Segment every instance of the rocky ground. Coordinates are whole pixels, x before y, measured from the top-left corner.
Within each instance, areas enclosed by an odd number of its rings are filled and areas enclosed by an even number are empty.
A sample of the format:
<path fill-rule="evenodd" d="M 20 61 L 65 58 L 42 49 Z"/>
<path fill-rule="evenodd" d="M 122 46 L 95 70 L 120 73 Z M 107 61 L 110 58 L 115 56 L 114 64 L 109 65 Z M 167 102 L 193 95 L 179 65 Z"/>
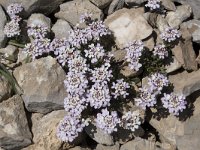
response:
<path fill-rule="evenodd" d="M 121 48 L 126 42 L 136 39 L 142 40 L 150 51 L 161 39 L 156 35 L 161 32 L 168 26 L 180 29 L 183 39 L 172 49 L 173 59 L 170 64 L 165 67 L 170 79 L 174 86 L 174 91 L 181 93 L 187 96 L 188 107 L 178 118 L 168 114 L 162 108 L 156 110 L 152 108 L 147 111 L 144 122 L 139 130 L 134 134 L 123 130 L 116 133 L 118 135 L 108 135 L 99 130 L 93 131 L 93 126 L 88 126 L 83 133 L 83 135 L 72 143 L 65 143 L 59 140 L 56 135 L 56 129 L 59 122 L 65 115 L 63 108 L 63 100 L 66 94 L 63 82 L 65 78 L 65 72 L 55 58 L 49 56 L 41 58 L 26 64 L 27 58 L 21 48 L 16 45 L 14 46 L 3 33 L 4 27 L 8 17 L 5 11 L 6 7 L 13 2 L 12 0 L 0 0 L 0 53 L 8 55 L 13 60 L 2 62 L 9 67 L 9 71 L 15 78 L 20 88 L 21 93 L 16 94 L 13 89 L 9 81 L 3 76 L 0 77 L 0 147 L 4 150 L 16 150 L 20 149 L 27 150 L 88 150 L 92 149 L 99 150 L 198 150 L 200 146 L 200 69 L 199 71 L 200 60 L 200 0 L 162 0 L 162 7 L 167 10 L 165 18 L 162 14 L 149 12 L 143 7 L 147 0 L 73 0 L 69 1 L 65 0 L 14 0 L 15 2 L 22 3 L 24 9 L 23 14 L 24 24 L 30 24 L 34 22 L 39 22 L 46 25 L 53 34 L 48 36 L 54 36 L 58 38 L 69 37 L 68 31 L 78 23 L 80 15 L 86 12 L 92 13 L 95 18 L 104 20 L 109 29 L 114 33 L 115 40 L 117 47 Z M 128 68 L 125 68 L 120 72 L 126 76 L 130 76 L 136 74 Z M 123 51 L 119 50 L 113 52 L 116 59 L 123 59 L 124 55 Z M 27 41 L 27 35 L 22 33 L 23 42 Z M 145 84 L 145 78 L 134 86 Z"/>

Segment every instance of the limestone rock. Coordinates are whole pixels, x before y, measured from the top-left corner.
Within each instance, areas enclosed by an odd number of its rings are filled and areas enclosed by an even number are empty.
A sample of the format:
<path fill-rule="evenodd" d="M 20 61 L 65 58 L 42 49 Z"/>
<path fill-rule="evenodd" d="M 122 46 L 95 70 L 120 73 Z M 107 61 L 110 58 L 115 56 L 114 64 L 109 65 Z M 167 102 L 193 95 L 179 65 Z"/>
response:
<path fill-rule="evenodd" d="M 129 5 L 140 5 L 148 0 L 125 0 L 125 3 Z"/>
<path fill-rule="evenodd" d="M 7 22 L 7 19 L 5 14 L 1 6 L 0 7 L 0 48 L 4 47 L 6 42 L 6 37 L 4 33 L 4 27 Z M 0 3 L 1 5 L 1 0 Z"/>
<path fill-rule="evenodd" d="M 162 7 L 163 5 L 164 7 L 164 8 L 171 11 L 175 11 L 176 10 L 176 6 L 175 5 L 172 1 L 173 0 L 161 0 Z"/>
<path fill-rule="evenodd" d="M 152 142 L 144 139 L 142 139 L 138 137 L 134 139 L 135 140 L 130 141 L 125 144 L 121 146 L 120 150 L 156 150 L 156 146 L 155 143 Z"/>
<path fill-rule="evenodd" d="M 36 14 L 32 14 L 29 18 L 27 24 L 28 26 L 32 24 L 36 25 L 40 25 L 47 26 L 49 31 L 50 31 L 51 27 L 51 22 L 50 18 L 49 18 L 44 15 L 39 13 L 34 13 Z"/>
<path fill-rule="evenodd" d="M 170 64 L 166 66 L 165 65 L 166 73 L 170 73 L 175 71 L 181 68 L 182 66 L 180 62 L 178 62 L 178 60 L 174 57 L 172 57 L 172 62 L 170 62 Z"/>
<path fill-rule="evenodd" d="M 7 150 L 20 149 L 29 145 L 33 142 L 31 142 L 32 137 L 31 133 L 29 129 L 27 120 L 23 104 L 23 101 L 19 95 L 16 95 L 11 98 L 1 103 L 0 104 L 0 147 L 1 147 Z"/>
<path fill-rule="evenodd" d="M 75 26 L 79 21 L 80 16 L 85 13 L 91 13 L 93 14 L 92 18 L 97 19 L 101 19 L 103 16 L 102 11 L 88 0 L 73 0 L 75 1 L 71 1 L 61 4 L 60 7 L 60 11 L 54 15 L 56 16 L 54 17 L 65 20 L 71 24 L 71 25 Z"/>
<path fill-rule="evenodd" d="M 162 16 L 160 15 L 159 14 L 156 21 L 156 25 L 159 31 L 161 32 L 165 31 L 166 28 L 169 27 L 167 20 Z"/>
<path fill-rule="evenodd" d="M 12 92 L 11 87 L 8 81 L 2 76 L 0 76 L 0 102 L 2 102 L 4 100 L 8 99 L 11 95 L 11 90 Z"/>
<path fill-rule="evenodd" d="M 89 148 L 83 148 L 79 146 L 77 146 L 73 148 L 68 149 L 71 150 L 92 150 Z"/>
<path fill-rule="evenodd" d="M 17 60 L 18 55 L 18 51 L 17 47 L 10 45 L 9 45 L 5 48 L 1 48 L 0 50 L 0 54 L 1 54 L 5 55 L 3 56 L 9 61 L 5 63 L 7 64 L 12 62 L 16 62 Z"/>
<path fill-rule="evenodd" d="M 100 128 L 98 128 L 93 124 L 89 124 L 89 125 L 85 127 L 85 130 L 88 135 L 94 140 L 98 143 L 100 144 L 107 145 L 114 145 L 113 137 L 109 134 L 104 133 Z"/>
<path fill-rule="evenodd" d="M 170 82 L 173 83 L 175 92 L 185 94 L 183 95 L 187 96 L 196 91 L 200 89 L 200 77 L 199 79 L 200 74 L 200 70 L 196 71 L 194 71 L 190 73 L 189 73 L 185 71 L 184 72 L 173 75 L 170 75 L 169 78 Z"/>
<path fill-rule="evenodd" d="M 112 1 L 113 0 L 90 0 L 91 2 L 101 9 L 103 9 L 109 5 Z"/>
<path fill-rule="evenodd" d="M 69 23 L 64 20 L 60 19 L 58 19 L 56 23 L 53 25 L 52 30 L 54 33 L 56 38 L 66 38 L 66 40 L 69 36 L 69 32 L 71 29 L 71 25 L 70 27 Z"/>
<path fill-rule="evenodd" d="M 68 149 L 73 145 L 71 145 L 67 143 L 63 143 L 56 135 L 57 126 L 60 121 L 64 118 L 66 112 L 63 110 L 57 110 L 59 111 L 54 111 L 42 117 L 37 114 L 37 116 L 32 117 L 32 121 L 33 125 L 32 128 L 33 136 L 33 140 L 34 144 L 28 149 L 31 150 L 58 150 L 63 148 Z"/>
<path fill-rule="evenodd" d="M 95 150 L 119 150 L 119 143 L 114 144 L 116 145 L 110 146 L 105 146 L 101 144 L 98 144 Z"/>
<path fill-rule="evenodd" d="M 106 13 L 107 14 L 109 15 L 113 13 L 118 10 L 123 8 L 125 0 L 113 0 L 110 5 Z"/>
<path fill-rule="evenodd" d="M 30 63 L 25 64 L 20 67 L 16 68 L 15 72 L 14 70 L 14 75 L 16 79 L 21 87 L 23 89 L 24 93 L 22 96 L 26 107 L 28 111 L 32 112 L 47 113 L 54 110 L 63 109 L 63 101 L 66 95 L 66 92 L 64 88 L 64 84 L 63 82 L 65 78 L 65 73 L 64 71 L 54 58 L 53 58 L 49 56 L 48 57 L 42 58 L 34 61 Z"/>
<path fill-rule="evenodd" d="M 32 1 L 28 0 L 0 0 L 0 4 L 4 7 L 5 10 L 9 4 L 10 5 L 12 3 L 21 3 L 25 10 L 23 16 L 26 17 L 27 17 L 33 13 L 39 12 L 43 14 L 47 15 L 51 13 L 58 8 L 58 6 L 65 0 L 30 0 Z"/>
<path fill-rule="evenodd" d="M 193 20 L 188 21 L 182 24 L 182 26 L 187 27 L 192 36 L 192 41 L 197 43 L 200 44 L 200 35 L 199 37 L 200 33 L 200 21 L 198 20 L 193 19 Z"/>
<path fill-rule="evenodd" d="M 196 58 L 197 57 L 193 48 L 192 42 L 191 39 L 191 34 L 190 34 L 188 29 L 184 27 L 182 27 L 181 30 L 182 35 L 183 39 L 184 40 L 180 40 L 178 45 L 175 46 L 172 50 L 172 51 L 174 55 L 177 59 L 183 66 L 186 70 L 197 70 L 198 68 Z"/>
<path fill-rule="evenodd" d="M 116 38 L 116 43 L 119 48 L 123 48 L 126 43 L 135 40 L 142 40 L 146 38 L 151 35 L 153 30 L 151 26 L 148 24 L 146 20 L 143 16 L 143 8 L 135 9 L 128 9 L 124 8 L 122 9 L 117 11 L 111 15 L 106 18 L 105 23 L 108 27 L 113 33 L 115 38 Z"/>
<path fill-rule="evenodd" d="M 126 77 L 133 77 L 139 74 L 140 71 L 141 73 L 140 69 L 139 72 L 136 71 L 132 69 L 128 66 L 124 66 L 120 71 L 121 75 L 122 74 Z"/>
<path fill-rule="evenodd" d="M 191 9 L 190 5 L 181 5 L 183 6 L 178 6 L 175 12 L 168 12 L 168 13 L 166 17 L 167 20 L 169 25 L 174 28 L 178 28 L 181 23 L 185 20 L 191 16 L 192 12 L 192 7 Z"/>
<path fill-rule="evenodd" d="M 174 0 L 172 1 L 178 2 L 182 4 L 189 4 L 192 8 L 195 20 L 196 19 L 200 19 L 200 10 L 199 12 L 200 6 L 200 0 Z"/>

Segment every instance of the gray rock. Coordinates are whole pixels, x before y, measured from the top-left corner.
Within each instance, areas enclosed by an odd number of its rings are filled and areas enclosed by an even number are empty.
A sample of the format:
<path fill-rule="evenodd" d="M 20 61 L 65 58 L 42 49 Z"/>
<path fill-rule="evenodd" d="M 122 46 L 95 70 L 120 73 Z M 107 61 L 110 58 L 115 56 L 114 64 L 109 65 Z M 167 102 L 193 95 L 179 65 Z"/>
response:
<path fill-rule="evenodd" d="M 123 8 L 125 0 L 113 0 L 108 9 L 107 14 L 109 15 L 122 8 Z"/>
<path fill-rule="evenodd" d="M 176 145 L 177 149 L 182 150 L 194 150 L 199 149 L 200 145 L 200 135 L 199 137 L 200 129 L 199 123 L 200 119 L 200 97 L 197 98 L 197 100 L 193 94 L 192 96 L 188 98 L 192 101 L 196 100 L 194 103 L 194 110 L 192 116 L 190 116 L 190 112 L 191 113 L 189 110 L 185 110 L 184 115 L 189 117 L 184 121 L 180 121 L 179 118 L 175 117 L 171 115 L 166 118 L 163 118 L 159 120 L 153 118 L 150 120 L 150 124 L 158 131 L 162 142 L 169 142 L 174 145 Z"/>
<path fill-rule="evenodd" d="M 48 57 L 42 58 L 34 61 L 30 63 L 25 64 L 20 67 L 16 68 L 15 72 L 14 70 L 14 75 L 16 79 L 21 87 L 23 89 L 24 93 L 22 96 L 26 107 L 28 111 L 32 112 L 47 113 L 54 110 L 63 109 L 63 102 L 64 98 L 66 95 L 66 91 L 65 91 L 63 82 L 65 78 L 65 73 L 64 71 L 54 58 L 53 58 L 49 56 Z"/>
<path fill-rule="evenodd" d="M 155 43 L 154 36 L 149 36 L 149 37 L 144 40 L 143 39 L 144 47 L 148 48 L 148 50 L 152 51 L 155 45 Z"/>
<path fill-rule="evenodd" d="M 49 18 L 44 15 L 39 13 L 34 13 L 36 14 L 32 14 L 29 18 L 27 24 L 28 26 L 32 24 L 37 25 L 42 25 L 48 27 L 48 31 L 50 31 L 51 27 L 51 22 L 50 18 Z"/>
<path fill-rule="evenodd" d="M 197 57 L 193 48 L 193 45 L 191 39 L 192 37 L 188 29 L 184 27 L 181 27 L 182 38 L 185 40 L 180 40 L 178 44 L 178 45 L 175 46 L 172 50 L 173 54 L 186 70 L 197 70 L 198 68 L 197 62 L 196 59 Z"/>
<path fill-rule="evenodd" d="M 190 17 L 192 13 L 192 7 L 191 9 L 190 5 L 181 5 L 183 6 L 178 6 L 175 12 L 172 11 L 167 13 L 166 19 L 169 25 L 174 28 L 178 28 L 179 26 L 182 22 Z"/>
<path fill-rule="evenodd" d="M 2 102 L 4 100 L 8 99 L 11 95 L 11 90 L 12 92 L 11 86 L 7 80 L 2 76 L 0 76 L 0 102 Z"/>
<path fill-rule="evenodd" d="M 163 7 L 167 10 L 174 11 L 176 10 L 176 6 L 175 5 L 172 1 L 173 0 L 161 0 L 161 3 Z"/>
<path fill-rule="evenodd" d="M 162 16 L 160 15 L 159 14 L 156 21 L 156 25 L 159 31 L 162 32 L 167 28 L 165 27 L 169 27 L 167 20 Z"/>
<path fill-rule="evenodd" d="M 156 150 L 156 146 L 155 143 L 144 139 L 142 139 L 138 137 L 133 140 L 126 143 L 120 147 L 120 150 Z"/>
<path fill-rule="evenodd" d="M 196 71 L 189 73 L 185 71 L 181 73 L 179 73 L 175 75 L 170 75 L 169 78 L 170 82 L 173 83 L 175 92 L 185 94 L 183 95 L 187 96 L 200 89 L 200 77 L 199 79 L 200 74 L 200 70 Z"/>
<path fill-rule="evenodd" d="M 192 35 L 192 41 L 197 43 L 200 44 L 200 35 L 199 37 L 200 33 L 200 21 L 198 20 L 193 19 L 193 20 L 188 21 L 183 23 L 182 26 L 187 27 L 189 31 Z"/>
<path fill-rule="evenodd" d="M 0 54 L 3 54 L 7 61 L 6 64 L 13 62 L 16 62 L 18 57 L 18 51 L 17 47 L 10 45 L 9 45 L 5 48 L 1 48 L 0 50 Z"/>
<path fill-rule="evenodd" d="M 53 25 L 52 30 L 54 33 L 56 38 L 68 38 L 69 36 L 69 32 L 71 29 L 71 25 L 70 27 L 69 23 L 64 20 L 60 19 L 58 19 L 56 23 Z"/>
<path fill-rule="evenodd" d="M 122 49 L 118 50 L 112 50 L 113 58 L 114 56 L 115 61 L 119 62 L 124 60 L 126 55 L 126 51 L 124 50 L 120 50 Z"/>
<path fill-rule="evenodd" d="M 104 16 L 103 15 L 102 11 L 88 0 L 73 0 L 75 1 L 71 1 L 61 4 L 60 7 L 60 11 L 54 15 L 56 16 L 54 17 L 65 20 L 71 24 L 71 25 L 75 26 L 79 21 L 81 15 L 87 12 L 87 13 L 91 13 L 93 14 L 92 18 L 96 19 L 100 19 Z"/>
<path fill-rule="evenodd" d="M 27 17 L 33 13 L 39 12 L 43 14 L 47 15 L 51 13 L 58 8 L 58 6 L 65 0 L 30 0 L 32 1 L 28 0 L 0 0 L 0 4 L 4 7 L 5 10 L 9 4 L 10 5 L 12 3 L 21 3 L 25 10 L 24 15 L 23 13 L 24 17 Z"/>
<path fill-rule="evenodd" d="M 67 143 L 63 143 L 56 135 L 57 128 L 58 124 L 64 117 L 66 113 L 64 110 L 57 110 L 59 111 L 54 111 L 44 116 L 43 116 L 39 114 L 33 114 L 32 118 L 32 124 L 33 140 L 34 144 L 27 148 L 27 150 L 50 150 L 67 149 L 71 148 L 74 145 Z"/>
<path fill-rule="evenodd" d="M 165 65 L 166 73 L 170 73 L 175 71 L 181 68 L 182 66 L 180 62 L 178 62 L 178 60 L 174 57 L 172 57 L 172 62 L 170 62 L 170 64 L 166 66 Z"/>
<path fill-rule="evenodd" d="M 89 148 L 83 148 L 79 146 L 77 146 L 73 148 L 68 149 L 71 150 L 92 150 Z"/>
<path fill-rule="evenodd" d="M 150 12 L 146 12 L 145 14 L 144 12 L 144 16 L 145 18 L 152 27 L 156 27 L 156 23 L 158 15 L 158 14 Z"/>
<path fill-rule="evenodd" d="M 20 149 L 29 145 L 33 142 L 31 142 L 32 137 L 31 133 L 29 129 L 27 120 L 23 104 L 23 101 L 20 96 L 16 95 L 11 98 L 1 103 L 0 104 L 0 147 L 1 147 L 7 150 Z"/>
<path fill-rule="evenodd" d="M 196 19 L 200 19 L 200 10 L 199 12 L 200 6 L 200 0 L 174 0 L 172 1 L 178 2 L 182 4 L 189 4 L 192 8 L 195 20 Z"/>
<path fill-rule="evenodd" d="M 100 128 L 98 128 L 93 124 L 89 124 L 89 125 L 85 127 L 85 130 L 88 135 L 94 140 L 98 143 L 100 144 L 107 145 L 114 145 L 113 137 L 109 134 L 104 133 Z"/>
<path fill-rule="evenodd" d="M 132 69 L 128 66 L 124 66 L 120 71 L 120 73 L 124 75 L 126 77 L 133 77 L 138 75 L 141 71 L 139 70 L 138 72 Z"/>
<path fill-rule="evenodd" d="M 0 48 L 4 47 L 6 43 L 6 37 L 4 33 L 4 27 L 7 21 L 6 15 L 5 14 L 1 6 L 0 7 L 0 19 L 1 17 L 0 24 Z M 1 0 L 0 3 L 1 5 Z"/>
<path fill-rule="evenodd" d="M 112 1 L 113 0 L 90 0 L 91 2 L 101 9 L 103 9 L 109 5 Z"/>
<path fill-rule="evenodd" d="M 105 23 L 108 27 L 113 33 L 116 41 L 116 43 L 119 48 L 123 48 L 126 43 L 127 45 L 127 42 L 135 40 L 142 40 L 146 38 L 151 35 L 153 30 L 151 26 L 148 24 L 146 20 L 143 16 L 144 11 L 143 8 L 135 9 L 128 9 L 124 8 L 122 9 L 117 11 L 111 15 L 106 18 Z"/>
<path fill-rule="evenodd" d="M 120 145 L 119 144 L 119 143 L 114 144 L 116 145 L 110 146 L 105 146 L 101 144 L 98 144 L 95 150 L 119 150 Z"/>

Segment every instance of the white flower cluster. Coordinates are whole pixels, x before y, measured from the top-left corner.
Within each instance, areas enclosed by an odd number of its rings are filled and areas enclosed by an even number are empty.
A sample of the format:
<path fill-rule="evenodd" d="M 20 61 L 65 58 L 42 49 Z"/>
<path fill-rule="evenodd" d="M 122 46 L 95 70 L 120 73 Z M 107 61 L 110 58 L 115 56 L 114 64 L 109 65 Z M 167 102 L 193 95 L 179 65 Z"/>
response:
<path fill-rule="evenodd" d="M 169 27 L 167 27 L 163 33 L 161 33 L 160 37 L 165 41 L 170 43 L 171 42 L 175 41 L 176 40 L 181 37 L 181 35 L 180 31 L 179 31 L 176 29 Z"/>
<path fill-rule="evenodd" d="M 169 82 L 167 78 L 167 77 L 162 74 L 158 73 L 155 73 L 151 75 L 148 79 L 148 85 L 142 88 L 140 88 L 140 93 L 138 98 L 135 98 L 135 102 L 137 106 L 139 106 L 144 109 L 146 109 L 146 107 L 152 107 L 157 103 L 156 96 L 161 93 L 161 92 L 163 88 L 163 87 L 168 86 Z"/>
<path fill-rule="evenodd" d="M 113 81 L 113 84 L 111 88 L 115 90 L 114 91 L 112 94 L 116 100 L 117 97 L 123 96 L 121 97 L 126 98 L 129 94 L 126 90 L 131 87 L 130 86 L 127 82 L 124 82 L 124 79 L 115 80 L 118 82 L 114 83 Z"/>
<path fill-rule="evenodd" d="M 106 133 L 110 134 L 115 131 L 117 131 L 117 127 L 116 129 L 117 124 L 121 123 L 120 122 L 120 119 L 118 118 L 117 113 L 116 111 L 112 111 L 111 113 L 106 109 L 102 109 L 102 113 L 98 113 L 97 116 L 96 121 L 95 119 L 96 123 L 96 126 L 103 130 Z"/>
<path fill-rule="evenodd" d="M 165 46 L 166 45 L 160 44 L 154 47 L 153 55 L 155 56 L 157 56 L 161 59 L 165 59 L 163 58 L 168 57 L 168 52 Z"/>
<path fill-rule="evenodd" d="M 161 0 L 148 0 L 147 4 L 145 6 L 150 8 L 150 10 L 155 10 L 160 8 L 160 6 Z"/>
<path fill-rule="evenodd" d="M 171 113 L 175 115 L 179 115 L 179 112 L 182 112 L 186 107 L 187 102 L 185 100 L 185 96 L 181 94 L 178 95 L 173 93 L 169 94 L 164 93 L 164 97 L 161 98 L 162 104 L 163 102 L 163 107 L 168 109 L 170 113 Z"/>
<path fill-rule="evenodd" d="M 48 27 L 44 25 L 38 24 L 39 25 L 32 24 L 28 26 L 28 28 L 27 32 L 29 37 L 31 37 L 31 36 L 35 39 L 41 39 L 45 38 L 46 34 L 47 36 Z"/>
<path fill-rule="evenodd" d="M 20 35 L 21 30 L 20 27 L 19 23 L 21 20 L 21 19 L 18 15 L 23 9 L 22 5 L 17 3 L 14 3 L 10 4 L 7 8 L 7 13 L 9 14 L 11 21 L 7 23 L 6 24 L 4 28 L 4 34 L 8 37 L 13 37 L 19 35 Z"/>
<path fill-rule="evenodd" d="M 141 119 L 140 114 L 138 110 L 132 112 L 130 111 L 126 112 L 122 117 L 122 118 L 119 125 L 125 129 L 131 130 L 133 132 L 137 129 L 138 129 L 141 124 Z"/>
<path fill-rule="evenodd" d="M 126 57 L 126 61 L 129 63 L 129 67 L 134 70 L 137 71 L 139 70 L 142 65 L 142 64 L 139 63 L 140 57 L 142 54 L 142 53 L 144 46 L 141 40 L 140 42 L 139 40 L 137 41 L 130 42 L 126 45 L 125 49 L 127 53 L 125 59 Z"/>

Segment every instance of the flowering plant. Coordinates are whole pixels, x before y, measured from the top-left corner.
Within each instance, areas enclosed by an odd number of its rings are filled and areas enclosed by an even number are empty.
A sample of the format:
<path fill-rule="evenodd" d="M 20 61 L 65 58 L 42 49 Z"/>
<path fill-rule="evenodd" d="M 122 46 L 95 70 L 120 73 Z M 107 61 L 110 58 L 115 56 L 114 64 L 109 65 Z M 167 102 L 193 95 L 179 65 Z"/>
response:
<path fill-rule="evenodd" d="M 28 36 L 33 39 L 26 45 L 23 51 L 32 56 L 32 60 L 39 58 L 45 55 L 51 55 L 56 58 L 58 62 L 62 65 L 66 72 L 66 78 L 64 82 L 67 94 L 67 96 L 64 100 L 64 107 L 67 113 L 58 126 L 57 135 L 60 139 L 66 142 L 72 142 L 84 129 L 91 121 L 93 123 L 104 132 L 110 134 L 117 131 L 118 127 L 130 130 L 133 132 L 142 124 L 142 118 L 139 110 L 140 108 L 144 110 L 148 107 L 152 107 L 156 106 L 159 95 L 162 95 L 164 87 L 168 87 L 169 83 L 166 75 L 157 71 L 149 72 L 147 85 L 140 88 L 136 95 L 133 94 L 132 77 L 126 77 L 120 73 L 121 66 L 126 65 L 133 71 L 138 72 L 143 67 L 142 57 L 145 51 L 143 42 L 139 40 L 131 41 L 127 42 L 123 49 L 126 53 L 124 61 L 120 62 L 116 61 L 111 49 L 112 45 L 105 42 L 105 38 L 108 41 L 111 37 L 111 33 L 102 21 L 92 20 L 91 15 L 87 13 L 81 16 L 80 23 L 85 23 L 86 27 L 81 29 L 77 24 L 71 31 L 68 39 L 58 39 L 56 38 L 52 40 L 46 37 L 48 30 L 47 26 L 31 24 L 28 28 Z M 184 96 L 180 96 L 173 94 L 164 94 L 164 96 L 161 100 L 163 104 L 163 107 L 169 109 L 170 113 L 177 115 L 184 109 L 186 104 Z M 181 36 L 178 30 L 170 28 L 168 28 L 161 34 L 161 38 L 169 43 L 174 41 Z M 164 44 L 155 45 L 152 56 L 162 60 L 169 56 L 168 53 L 167 48 Z M 15 15 L 19 13 L 22 9 L 18 4 L 8 7 L 8 13 L 10 14 L 12 19 L 17 20 Z M 138 110 L 121 111 L 128 101 L 139 107 Z M 157 8 L 160 1 L 155 1 L 155 7 L 150 5 L 154 5 L 153 1 L 149 1 L 147 5 L 148 7 Z M 7 24 L 4 30 L 12 30 L 11 28 L 7 29 Z"/>

